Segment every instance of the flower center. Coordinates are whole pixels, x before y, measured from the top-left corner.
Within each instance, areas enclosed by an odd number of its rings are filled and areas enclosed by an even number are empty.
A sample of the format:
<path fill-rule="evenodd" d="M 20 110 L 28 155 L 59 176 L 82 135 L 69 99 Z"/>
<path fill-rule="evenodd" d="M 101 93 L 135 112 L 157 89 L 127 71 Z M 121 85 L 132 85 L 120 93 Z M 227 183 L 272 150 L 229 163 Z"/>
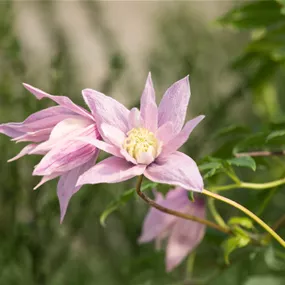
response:
<path fill-rule="evenodd" d="M 135 158 L 138 163 L 147 164 L 151 163 L 158 155 L 159 154 L 160 144 L 159 142 L 153 133 L 148 130 L 144 128 L 134 128 L 128 132 L 127 135 L 128 135 L 126 139 L 124 140 L 123 147 L 133 158 Z"/>

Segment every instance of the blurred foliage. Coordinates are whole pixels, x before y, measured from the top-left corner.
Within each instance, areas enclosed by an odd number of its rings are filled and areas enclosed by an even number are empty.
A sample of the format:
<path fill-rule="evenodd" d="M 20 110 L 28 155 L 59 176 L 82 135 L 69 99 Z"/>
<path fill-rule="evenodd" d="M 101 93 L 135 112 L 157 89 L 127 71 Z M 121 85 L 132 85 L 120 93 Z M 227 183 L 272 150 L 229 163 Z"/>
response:
<path fill-rule="evenodd" d="M 134 198 L 134 181 L 113 185 L 85 186 L 72 200 L 63 224 L 59 225 L 59 208 L 56 195 L 56 181 L 49 182 L 36 192 L 30 191 L 38 180 L 30 175 L 34 165 L 39 161 L 39 157 L 26 157 L 10 164 L 5 164 L 20 148 L 1 135 L 0 143 L 1 153 L 0 230 L 0 284 L 10 285 L 17 284 L 55 285 L 60 284 L 91 284 L 174 285 L 183 284 L 280 285 L 285 283 L 284 262 L 284 252 L 273 242 L 273 246 L 263 247 L 251 245 L 232 252 L 229 265 L 225 264 L 221 245 L 226 246 L 228 255 L 232 248 L 242 247 L 247 243 L 240 240 L 226 240 L 226 236 L 208 228 L 205 238 L 196 251 L 193 275 L 190 279 L 185 268 L 186 262 L 171 273 L 166 275 L 164 265 L 164 253 L 155 251 L 153 244 L 138 246 L 137 241 L 147 208 L 142 201 Z M 285 100 L 285 1 L 248 1 L 240 3 L 218 20 L 218 25 L 208 25 L 181 3 L 176 5 L 175 9 L 162 11 L 156 21 L 155 28 L 159 36 L 146 58 L 159 91 L 184 75 L 190 73 L 192 95 L 191 112 L 207 114 L 206 119 L 192 136 L 184 150 L 200 161 L 200 166 L 207 187 L 230 183 L 227 173 L 235 173 L 245 182 L 267 182 L 285 176 L 284 157 L 250 158 L 234 158 L 237 152 L 260 150 L 284 150 L 285 118 L 284 114 Z M 0 122 L 21 121 L 29 114 L 49 105 L 48 101 L 39 102 L 24 90 L 20 83 L 29 80 L 21 51 L 21 43 L 13 28 L 14 16 L 13 5 L 9 2 L 2 2 L 0 12 Z M 284 213 L 284 185 L 274 189 L 253 191 L 238 189 L 222 193 L 247 207 L 271 225 Z M 78 103 L 80 90 L 63 35 L 55 28 L 57 47 L 49 75 L 52 83 L 50 93 L 69 94 Z M 99 89 L 107 93 L 116 88 L 116 81 L 125 74 L 127 67 L 125 59 L 101 17 L 93 17 L 100 5 L 88 4 L 90 17 L 100 25 L 110 60 L 108 75 Z M 217 208 L 225 220 L 241 214 L 226 205 L 217 202 Z M 108 218 L 105 229 L 100 225 L 99 218 L 107 210 L 100 222 L 105 223 L 106 214 L 117 211 Z M 284 237 L 284 227 L 277 231 Z"/>

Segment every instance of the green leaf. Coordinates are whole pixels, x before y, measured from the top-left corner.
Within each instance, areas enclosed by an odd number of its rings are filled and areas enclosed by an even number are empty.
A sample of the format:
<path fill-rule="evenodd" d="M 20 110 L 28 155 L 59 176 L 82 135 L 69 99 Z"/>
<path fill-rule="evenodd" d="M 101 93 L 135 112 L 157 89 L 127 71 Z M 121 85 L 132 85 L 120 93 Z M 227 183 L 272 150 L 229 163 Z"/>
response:
<path fill-rule="evenodd" d="M 269 246 L 267 250 L 265 251 L 264 258 L 265 262 L 270 269 L 276 271 L 285 271 L 285 258 L 284 253 L 278 254 L 279 252 L 275 250 L 274 249 L 272 246 Z"/>
<path fill-rule="evenodd" d="M 126 191 L 122 194 L 114 201 L 111 202 L 106 208 L 100 216 L 100 223 L 103 227 L 107 226 L 105 222 L 108 216 L 115 211 L 120 207 L 125 205 L 135 194 L 136 192 L 136 188 L 133 188 Z M 141 187 L 141 191 L 145 191 L 146 190 L 149 188 L 154 188 L 159 184 L 155 183 L 147 183 Z"/>
<path fill-rule="evenodd" d="M 194 193 L 193 191 L 188 191 L 187 195 L 188 193 L 188 199 L 193 202 L 195 202 Z"/>
<path fill-rule="evenodd" d="M 226 160 L 231 165 L 237 166 L 240 167 L 244 167 L 251 168 L 254 172 L 256 169 L 256 165 L 255 161 L 252 157 L 248 156 L 243 156 L 245 157 L 238 157 Z"/>
<path fill-rule="evenodd" d="M 228 136 L 232 137 L 233 136 L 242 136 L 250 133 L 250 129 L 247 127 L 240 125 L 232 125 L 221 129 L 217 132 L 214 134 L 213 138 L 223 138 Z"/>
<path fill-rule="evenodd" d="M 250 238 L 242 235 L 236 235 L 238 236 L 231 237 L 224 241 L 222 245 L 224 252 L 224 256 L 226 264 L 229 264 L 229 257 L 231 253 L 235 250 L 239 248 L 245 247 L 250 242 Z"/>
<path fill-rule="evenodd" d="M 232 217 L 228 222 L 228 224 L 232 226 L 235 225 L 239 225 L 245 228 L 250 229 L 254 228 L 254 226 L 252 220 L 246 217 Z"/>
<path fill-rule="evenodd" d="M 207 162 L 209 163 L 206 163 L 199 165 L 200 172 L 201 171 L 207 170 L 215 168 L 217 169 L 218 168 L 222 168 L 223 166 L 221 162 Z"/>
<path fill-rule="evenodd" d="M 266 144 L 266 138 L 268 134 L 268 133 L 261 132 L 248 136 L 248 137 L 240 142 L 234 147 L 233 152 L 235 154 L 240 152 L 253 151 L 256 149 L 258 150 L 263 149 Z"/>
<path fill-rule="evenodd" d="M 277 138 L 280 138 L 284 140 L 284 144 L 285 142 L 285 130 L 278 130 L 271 132 L 267 137 L 267 139 L 266 137 L 267 142 Z"/>
<path fill-rule="evenodd" d="M 204 179 L 207 179 L 213 176 L 217 173 L 221 171 L 224 167 L 221 161 L 222 160 L 211 158 L 209 156 L 208 161 L 210 161 L 199 165 L 199 168 L 202 172 L 206 170 L 207 171 L 203 176 Z"/>
<path fill-rule="evenodd" d="M 242 6 L 231 10 L 219 19 L 219 23 L 223 25 L 230 25 L 235 28 L 242 29 L 248 29 L 259 28 L 268 26 L 282 22 L 283 18 L 280 12 L 280 6 L 274 1 L 253 1 Z"/>
<path fill-rule="evenodd" d="M 260 284 L 269 285 L 283 285 L 284 283 L 284 278 L 280 277 L 278 277 L 271 275 L 260 275 L 262 276 L 251 277 L 243 284 L 246 285 L 262 285 Z"/>

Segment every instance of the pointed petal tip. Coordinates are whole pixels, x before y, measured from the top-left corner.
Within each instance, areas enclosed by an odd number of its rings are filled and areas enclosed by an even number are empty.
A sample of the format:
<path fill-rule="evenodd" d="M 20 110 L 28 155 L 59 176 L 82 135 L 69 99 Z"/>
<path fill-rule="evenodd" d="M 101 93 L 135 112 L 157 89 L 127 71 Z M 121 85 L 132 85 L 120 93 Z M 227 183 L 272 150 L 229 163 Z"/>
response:
<path fill-rule="evenodd" d="M 35 191 L 36 190 L 46 182 L 45 180 L 44 182 L 43 178 L 33 189 Z"/>
<path fill-rule="evenodd" d="M 31 88 L 32 89 L 36 88 L 31 85 L 27 83 L 22 83 L 22 84 L 24 87 L 25 88 L 29 91 L 31 92 Z"/>
<path fill-rule="evenodd" d="M 165 269 L 167 273 L 170 273 L 174 268 L 174 266 L 172 264 L 166 263 L 166 268 Z"/>
<path fill-rule="evenodd" d="M 93 93 L 93 89 L 89 88 L 86 88 L 81 91 L 82 95 L 89 95 Z"/>
<path fill-rule="evenodd" d="M 141 244 L 145 243 L 144 238 L 143 240 L 143 236 L 140 236 L 137 240 L 138 245 L 139 244 Z"/>

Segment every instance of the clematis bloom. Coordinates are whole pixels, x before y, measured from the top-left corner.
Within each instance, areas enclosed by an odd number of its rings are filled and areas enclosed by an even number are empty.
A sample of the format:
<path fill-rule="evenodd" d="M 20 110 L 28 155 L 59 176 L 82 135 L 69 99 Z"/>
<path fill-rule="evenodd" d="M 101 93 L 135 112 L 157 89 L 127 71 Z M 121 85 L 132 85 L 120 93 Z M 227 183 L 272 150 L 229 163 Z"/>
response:
<path fill-rule="evenodd" d="M 189 121 L 183 126 L 190 97 L 190 89 L 188 76 L 173 84 L 165 93 L 158 108 L 155 101 L 155 93 L 150 73 L 149 75 L 140 102 L 140 111 L 136 108 L 129 110 L 114 99 L 92 89 L 83 89 L 83 96 L 97 122 L 98 129 L 104 141 L 96 139 L 82 138 L 79 139 L 111 154 L 112 156 L 98 163 L 79 177 L 78 184 L 115 183 L 143 174 L 149 179 L 156 182 L 180 186 L 188 190 L 203 191 L 203 181 L 196 164 L 189 156 L 177 151 L 187 140 L 196 125 L 205 117 L 201 115 Z"/>
<path fill-rule="evenodd" d="M 163 239 L 168 238 L 166 249 L 166 269 L 168 272 L 172 270 L 182 262 L 186 256 L 192 252 L 203 239 L 205 232 L 205 225 L 192 221 L 173 216 L 159 211 L 154 208 L 151 208 L 148 213 L 144 221 L 141 235 L 139 239 L 139 243 L 146 243 L 155 240 L 158 246 Z M 206 213 L 204 199 L 196 197 L 194 202 L 189 201 L 186 190 L 182 188 L 178 187 L 168 192 L 165 198 L 163 197 L 161 193 L 156 193 L 156 203 L 168 208 L 202 218 L 205 218 Z"/>
<path fill-rule="evenodd" d="M 57 192 L 60 204 L 62 222 L 71 196 L 81 188 L 76 185 L 78 177 L 95 164 L 99 150 L 95 147 L 87 143 L 75 139 L 81 136 L 89 138 L 100 139 L 100 135 L 97 129 L 94 117 L 87 111 L 81 107 L 73 103 L 68 97 L 51 95 L 37 88 L 24 83 L 24 87 L 34 95 L 37 99 L 48 98 L 56 102 L 59 106 L 50 107 L 30 115 L 26 120 L 20 123 L 12 123 L 0 124 L 0 132 L 12 138 L 12 141 L 19 142 L 31 142 L 16 156 L 8 161 L 15 160 L 27 154 L 34 154 L 45 155 L 33 171 L 33 175 L 43 176 L 42 180 L 35 188 L 52 179 L 60 177 L 58 184 Z"/>

